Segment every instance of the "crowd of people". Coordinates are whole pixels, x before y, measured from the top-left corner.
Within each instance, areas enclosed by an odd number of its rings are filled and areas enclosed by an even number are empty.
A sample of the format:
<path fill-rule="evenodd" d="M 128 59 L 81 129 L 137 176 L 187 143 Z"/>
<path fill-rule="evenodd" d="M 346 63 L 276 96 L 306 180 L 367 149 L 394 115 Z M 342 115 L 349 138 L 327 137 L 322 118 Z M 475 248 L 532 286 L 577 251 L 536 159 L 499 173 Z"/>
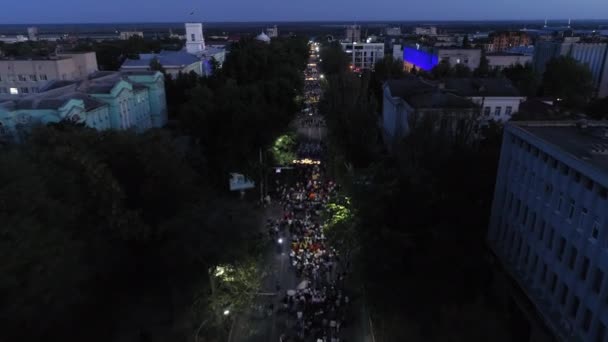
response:
<path fill-rule="evenodd" d="M 280 312 L 286 316 L 288 330 L 281 337 L 280 341 L 345 342 L 339 337 L 347 317 L 347 310 L 350 300 L 344 288 L 344 280 L 346 273 L 341 270 L 339 253 L 329 245 L 323 232 L 322 213 L 324 206 L 336 190 L 336 184 L 332 181 L 327 181 L 323 179 L 320 165 L 300 167 L 304 179 L 292 186 L 283 186 L 278 189 L 277 196 L 284 213 L 280 219 L 269 223 L 269 233 L 272 239 L 281 241 L 280 245 L 289 255 L 290 265 L 299 282 L 295 289 L 283 289 Z"/>

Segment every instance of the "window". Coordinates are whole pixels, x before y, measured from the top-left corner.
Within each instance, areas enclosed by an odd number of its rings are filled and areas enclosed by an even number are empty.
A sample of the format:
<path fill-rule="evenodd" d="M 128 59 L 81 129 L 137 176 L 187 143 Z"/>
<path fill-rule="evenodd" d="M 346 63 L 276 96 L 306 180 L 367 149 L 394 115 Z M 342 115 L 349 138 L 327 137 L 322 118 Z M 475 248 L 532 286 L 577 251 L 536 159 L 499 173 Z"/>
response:
<path fill-rule="evenodd" d="M 602 187 L 600 187 L 598 191 L 599 192 L 599 196 L 603 199 L 607 199 L 608 197 L 608 190 L 606 188 Z"/>
<path fill-rule="evenodd" d="M 522 219 L 522 225 L 525 226 L 527 222 L 528 218 L 528 206 L 526 205 L 525 204 Z"/>
<path fill-rule="evenodd" d="M 575 318 L 579 308 L 580 303 L 580 299 L 576 296 L 574 296 L 573 300 L 570 307 L 569 313 L 572 318 Z"/>
<path fill-rule="evenodd" d="M 541 276 L 540 280 L 541 284 L 544 284 L 546 282 L 547 270 L 548 268 L 546 263 L 543 263 L 541 274 Z"/>
<path fill-rule="evenodd" d="M 491 107 L 485 107 L 484 110 L 484 115 L 486 116 L 490 116 L 491 112 Z"/>
<path fill-rule="evenodd" d="M 533 260 L 532 259 L 532 264 L 530 270 L 531 273 L 534 273 L 536 270 L 536 268 L 538 261 L 539 258 L 537 254 L 535 254 Z"/>
<path fill-rule="evenodd" d="M 569 219 L 571 221 L 574 216 L 575 208 L 575 201 L 573 199 L 569 199 L 568 220 Z"/>
<path fill-rule="evenodd" d="M 47 75 L 45 74 L 40 74 L 39 77 L 40 80 L 47 80 Z"/>
<path fill-rule="evenodd" d="M 25 87 L 21 87 L 20 90 L 21 93 L 29 93 L 29 88 Z"/>
<path fill-rule="evenodd" d="M 592 290 L 597 294 L 599 294 L 601 290 L 604 274 L 604 273 L 600 268 L 596 268 L 594 274 L 593 279 Z"/>
<path fill-rule="evenodd" d="M 35 74 L 30 74 L 29 77 L 30 80 L 33 81 L 37 81 L 37 78 Z"/>
<path fill-rule="evenodd" d="M 8 89 L 5 87 L 0 87 L 0 94 L 4 94 L 8 93 Z"/>
<path fill-rule="evenodd" d="M 18 80 L 21 81 L 27 81 L 26 75 L 20 75 L 22 74 L 18 75 Z"/>
<path fill-rule="evenodd" d="M 584 281 L 586 280 L 590 263 L 590 262 L 589 258 L 585 256 L 583 259 L 583 261 L 580 272 L 580 279 Z"/>
<path fill-rule="evenodd" d="M 507 106 L 505 111 L 505 115 L 510 116 L 512 113 L 512 108 L 511 106 Z"/>
<path fill-rule="evenodd" d="M 560 170 L 563 175 L 568 175 L 569 169 L 569 167 L 567 165 L 563 164 L 560 165 Z"/>
<path fill-rule="evenodd" d="M 533 234 L 535 228 L 536 222 L 536 213 L 534 212 L 533 211 L 530 215 L 530 229 Z"/>
<path fill-rule="evenodd" d="M 562 283 L 561 290 L 560 300 L 560 304 L 564 307 L 567 302 L 567 298 L 569 290 L 567 285 L 564 283 Z"/>
<path fill-rule="evenodd" d="M 12 95 L 17 95 L 19 94 L 19 90 L 16 88 L 11 87 L 10 89 L 9 87 L 9 93 Z"/>
<path fill-rule="evenodd" d="M 587 178 L 585 180 L 585 186 L 588 190 L 592 190 L 593 188 L 593 181 L 591 179 Z"/>
<path fill-rule="evenodd" d="M 581 210 L 578 222 L 578 226 L 577 228 L 582 230 L 583 229 L 587 214 L 588 214 L 588 210 L 585 208 L 581 208 Z"/>
<path fill-rule="evenodd" d="M 584 331 L 587 332 L 589 331 L 592 317 L 592 315 L 591 311 L 587 308 L 586 307 L 585 311 L 582 322 L 581 321 L 581 326 Z"/>
<path fill-rule="evenodd" d="M 191 41 L 195 41 L 195 34 L 191 34 Z"/>
<path fill-rule="evenodd" d="M 571 245 L 570 251 L 570 255 L 569 262 L 568 264 L 570 269 L 573 270 L 575 266 L 578 252 L 576 248 L 572 246 Z"/>
<path fill-rule="evenodd" d="M 539 235 L 538 237 L 541 242 L 544 238 L 546 222 L 543 220 L 541 220 L 541 222 L 539 230 Z"/>
<path fill-rule="evenodd" d="M 598 239 L 599 235 L 599 226 L 600 226 L 597 218 L 596 218 L 593 223 L 592 228 L 591 237 L 596 240 Z"/>
<path fill-rule="evenodd" d="M 552 194 L 553 190 L 553 185 L 549 183 L 546 183 L 545 186 L 545 195 L 550 196 Z"/>
<path fill-rule="evenodd" d="M 553 245 L 554 233 L 555 232 L 553 227 L 552 226 L 549 230 L 549 234 L 547 242 L 547 247 L 548 249 L 552 249 Z"/>
<path fill-rule="evenodd" d="M 516 202 L 515 215 L 516 218 L 519 217 L 521 204 L 521 200 L 520 202 L 519 198 Z"/>
<path fill-rule="evenodd" d="M 37 87 L 31 87 L 31 92 L 33 93 L 37 93 L 39 92 L 39 88 Z"/>
<path fill-rule="evenodd" d="M 557 285 L 557 275 L 554 273 L 551 274 L 550 289 L 551 293 L 555 293 Z"/>
<path fill-rule="evenodd" d="M 495 107 L 495 116 L 499 116 L 501 115 L 501 111 L 502 107 Z"/>
<path fill-rule="evenodd" d="M 581 179 L 581 174 L 579 172 L 575 172 L 574 175 L 574 179 L 576 183 L 579 183 Z"/>
<path fill-rule="evenodd" d="M 511 192 L 510 191 L 509 196 L 507 208 L 507 210 L 511 210 L 513 202 L 513 193 Z"/>
<path fill-rule="evenodd" d="M 598 326 L 597 328 L 595 341 L 598 342 L 604 342 L 604 340 L 606 333 L 606 327 L 602 322 L 598 322 Z"/>
<path fill-rule="evenodd" d="M 566 242 L 565 238 L 561 237 L 560 236 L 557 251 L 557 256 L 560 261 L 562 262 L 565 249 Z"/>
<path fill-rule="evenodd" d="M 557 206 L 556 210 L 557 212 L 561 212 L 563 201 L 563 192 L 560 192 L 559 194 Z"/>

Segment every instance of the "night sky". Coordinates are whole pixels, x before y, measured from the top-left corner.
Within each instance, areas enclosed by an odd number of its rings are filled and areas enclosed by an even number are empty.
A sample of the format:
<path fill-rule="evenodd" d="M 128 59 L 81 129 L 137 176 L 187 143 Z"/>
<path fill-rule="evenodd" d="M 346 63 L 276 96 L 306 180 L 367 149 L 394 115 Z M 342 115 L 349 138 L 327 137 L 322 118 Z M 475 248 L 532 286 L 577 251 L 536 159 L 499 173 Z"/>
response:
<path fill-rule="evenodd" d="M 608 0 L 421 0 L 417 1 L 393 0 L 218 0 L 197 1 L 193 0 L 0 0 L 0 23 L 45 23 L 128 22 L 178 22 L 196 19 L 200 21 L 256 21 L 361 20 L 456 20 L 545 19 L 608 19 Z M 196 15 L 188 16 L 194 10 Z"/>

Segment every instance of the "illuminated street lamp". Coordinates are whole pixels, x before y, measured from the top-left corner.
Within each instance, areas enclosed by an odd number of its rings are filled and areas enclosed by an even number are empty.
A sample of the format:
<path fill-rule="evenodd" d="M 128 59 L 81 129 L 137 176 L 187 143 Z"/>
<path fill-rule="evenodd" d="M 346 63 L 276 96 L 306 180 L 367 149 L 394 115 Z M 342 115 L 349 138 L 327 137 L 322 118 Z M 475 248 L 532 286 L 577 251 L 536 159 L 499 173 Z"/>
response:
<path fill-rule="evenodd" d="M 320 76 L 320 79 L 324 79 L 324 75 L 322 73 Z"/>
<path fill-rule="evenodd" d="M 223 313 L 225 315 L 223 316 L 228 316 L 230 314 L 230 310 L 229 309 L 225 309 Z"/>

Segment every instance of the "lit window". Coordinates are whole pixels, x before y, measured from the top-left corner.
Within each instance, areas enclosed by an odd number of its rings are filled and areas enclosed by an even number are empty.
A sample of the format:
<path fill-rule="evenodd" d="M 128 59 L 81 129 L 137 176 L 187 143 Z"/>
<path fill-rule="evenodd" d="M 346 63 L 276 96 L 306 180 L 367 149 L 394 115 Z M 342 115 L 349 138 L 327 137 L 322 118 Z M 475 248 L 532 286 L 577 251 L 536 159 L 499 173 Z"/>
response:
<path fill-rule="evenodd" d="M 9 91 L 11 95 L 15 95 L 19 94 L 19 90 L 16 88 L 12 88 L 12 86 L 9 90 Z"/>

